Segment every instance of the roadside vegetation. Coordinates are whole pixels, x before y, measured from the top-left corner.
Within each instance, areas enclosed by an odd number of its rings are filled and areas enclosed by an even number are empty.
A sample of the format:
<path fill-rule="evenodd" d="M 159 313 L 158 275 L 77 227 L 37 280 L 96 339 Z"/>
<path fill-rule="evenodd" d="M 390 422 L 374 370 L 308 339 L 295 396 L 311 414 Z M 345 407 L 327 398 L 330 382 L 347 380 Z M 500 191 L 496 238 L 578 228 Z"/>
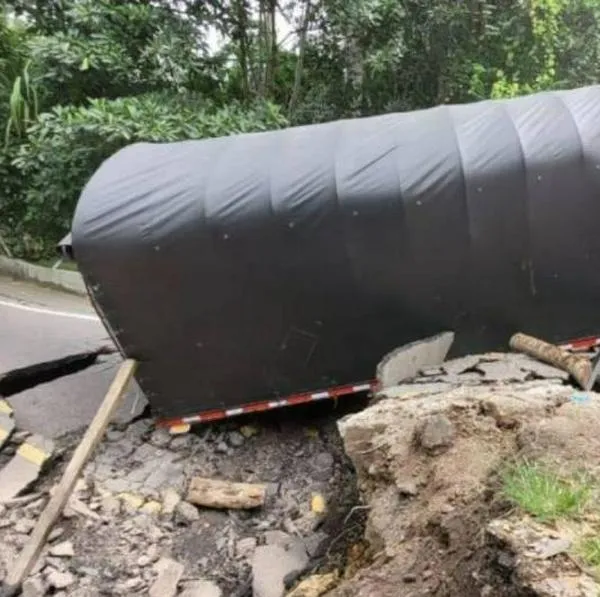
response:
<path fill-rule="evenodd" d="M 571 543 L 568 554 L 582 566 L 591 570 L 597 578 L 600 577 L 600 500 L 600 479 L 585 472 L 576 472 L 566 475 L 559 473 L 550 466 L 532 462 L 519 462 L 507 468 L 502 479 L 502 495 L 522 512 L 543 524 L 559 529 L 567 535 Z"/>
<path fill-rule="evenodd" d="M 31 259 L 48 258 L 57 242 L 69 228 L 73 210 L 83 186 L 100 162 L 122 146 L 137 141 L 177 141 L 261 130 L 490 98 L 515 96 L 545 89 L 572 87 L 596 83 L 600 76 L 600 0 L 473 0 L 469 2 L 425 0 L 0 0 L 0 239 L 0 251 Z"/>

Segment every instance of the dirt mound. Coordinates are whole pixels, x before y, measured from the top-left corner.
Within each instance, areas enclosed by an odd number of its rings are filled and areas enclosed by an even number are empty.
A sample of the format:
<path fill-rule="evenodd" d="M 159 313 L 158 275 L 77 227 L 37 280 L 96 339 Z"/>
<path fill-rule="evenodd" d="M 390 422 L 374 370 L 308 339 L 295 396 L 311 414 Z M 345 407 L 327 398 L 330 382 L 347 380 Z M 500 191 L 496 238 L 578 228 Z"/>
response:
<path fill-rule="evenodd" d="M 356 467 L 361 494 L 368 510 L 366 537 L 370 546 L 370 564 L 330 593 L 328 597 L 412 597 L 427 595 L 462 597 L 523 596 L 565 597 L 598 596 L 600 587 L 594 579 L 594 565 L 600 562 L 600 538 L 596 563 L 592 558 L 597 520 L 595 475 L 600 464 L 600 394 L 581 394 L 548 369 L 541 373 L 535 362 L 512 355 L 488 355 L 461 362 L 449 362 L 446 368 L 412 384 L 392 389 L 365 410 L 340 420 L 339 427 L 347 452 Z M 576 483 L 569 476 L 578 470 L 587 476 Z"/>

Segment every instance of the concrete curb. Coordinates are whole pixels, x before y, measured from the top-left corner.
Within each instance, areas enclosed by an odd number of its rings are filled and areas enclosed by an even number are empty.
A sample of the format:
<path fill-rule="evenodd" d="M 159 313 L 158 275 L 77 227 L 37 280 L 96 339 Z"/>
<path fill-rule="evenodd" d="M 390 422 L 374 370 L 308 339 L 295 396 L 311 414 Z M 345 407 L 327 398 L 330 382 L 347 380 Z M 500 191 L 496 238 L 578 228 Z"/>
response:
<path fill-rule="evenodd" d="M 32 264 L 22 260 L 0 256 L 0 273 L 6 274 L 18 279 L 31 281 L 49 286 L 82 296 L 87 296 L 87 290 L 84 283 L 83 278 L 79 272 L 50 268 Z"/>

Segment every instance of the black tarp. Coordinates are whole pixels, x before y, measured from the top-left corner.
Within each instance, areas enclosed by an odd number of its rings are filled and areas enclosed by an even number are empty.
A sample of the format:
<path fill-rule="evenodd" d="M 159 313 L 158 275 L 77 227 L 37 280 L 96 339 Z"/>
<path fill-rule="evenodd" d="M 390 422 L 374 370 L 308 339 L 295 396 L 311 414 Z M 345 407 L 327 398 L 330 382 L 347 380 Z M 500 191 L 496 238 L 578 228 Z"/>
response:
<path fill-rule="evenodd" d="M 552 341 L 600 332 L 600 86 L 502 101 L 491 101 L 216 139 L 163 144 L 135 144 L 120 151 L 101 166 L 82 193 L 72 227 L 74 253 L 98 310 L 125 354 L 141 359 L 138 380 L 154 408 L 163 416 L 174 416 L 372 378 L 379 358 L 398 345 L 445 330 L 457 331 L 454 354 L 506 347 L 510 334 L 522 330 Z"/>

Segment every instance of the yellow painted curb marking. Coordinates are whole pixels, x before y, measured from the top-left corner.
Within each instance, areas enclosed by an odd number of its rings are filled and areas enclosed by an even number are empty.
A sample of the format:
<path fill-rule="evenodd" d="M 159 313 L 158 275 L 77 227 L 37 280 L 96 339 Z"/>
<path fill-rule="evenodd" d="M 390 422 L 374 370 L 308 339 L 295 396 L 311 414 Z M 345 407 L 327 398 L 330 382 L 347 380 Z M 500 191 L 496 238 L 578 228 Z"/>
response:
<path fill-rule="evenodd" d="M 51 456 L 42 450 L 28 443 L 23 443 L 17 451 L 17 455 L 21 456 L 30 462 L 38 466 L 42 466 L 46 460 Z"/>
<path fill-rule="evenodd" d="M 117 495 L 117 498 L 122 500 L 124 502 L 129 506 L 135 509 L 141 508 L 144 503 L 144 499 L 141 497 L 132 493 L 124 492 Z"/>
<path fill-rule="evenodd" d="M 311 501 L 311 509 L 313 513 L 319 514 L 323 514 L 326 510 L 326 502 L 324 498 L 321 494 L 314 494 Z"/>
<path fill-rule="evenodd" d="M 169 428 L 169 431 L 171 435 L 175 435 L 188 433 L 191 429 L 191 425 L 189 424 L 182 424 L 178 425 L 174 425 Z"/>
<path fill-rule="evenodd" d="M 0 399 L 0 413 L 11 415 L 13 414 L 13 410 L 12 408 L 6 400 Z"/>
<path fill-rule="evenodd" d="M 162 508 L 162 503 L 155 500 L 150 500 L 141 507 L 141 511 L 146 513 L 153 514 L 157 514 L 161 512 Z"/>

